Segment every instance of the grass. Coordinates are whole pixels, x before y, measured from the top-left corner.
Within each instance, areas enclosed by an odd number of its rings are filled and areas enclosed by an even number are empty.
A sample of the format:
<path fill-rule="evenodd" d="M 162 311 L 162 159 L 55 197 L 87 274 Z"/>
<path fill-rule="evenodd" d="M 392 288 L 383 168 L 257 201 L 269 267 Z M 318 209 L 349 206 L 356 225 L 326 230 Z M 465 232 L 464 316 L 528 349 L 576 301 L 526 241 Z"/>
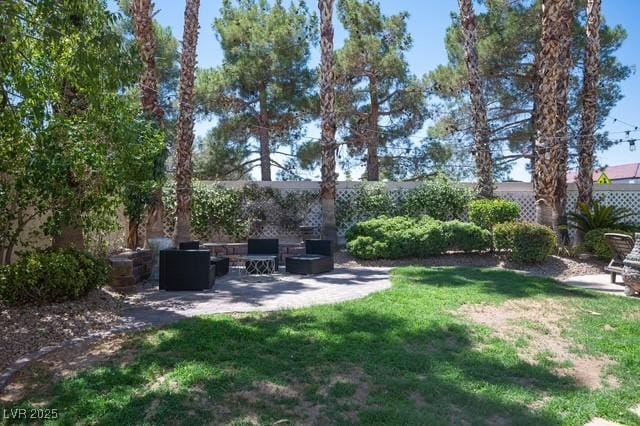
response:
<path fill-rule="evenodd" d="M 136 356 L 118 357 L 31 394 L 19 406 L 43 403 L 61 413 L 57 423 L 150 424 L 273 423 L 286 420 L 291 423 L 444 424 L 559 424 L 582 425 L 595 416 L 628 424 L 640 424 L 629 408 L 640 403 L 640 305 L 638 301 L 560 288 L 553 280 L 522 276 L 507 271 L 454 268 L 428 268 L 407 267 L 394 270 L 392 289 L 353 302 L 271 314 L 197 317 L 133 337 L 127 350 Z M 557 375 L 557 365 L 543 353 L 539 362 L 528 363 L 518 356 L 518 345 L 529 344 L 521 337 L 512 342 L 495 337 L 488 328 L 471 323 L 453 312 L 464 303 L 500 304 L 512 299 L 535 301 L 550 298 L 575 307 L 578 313 L 565 333 L 581 353 L 612 358 L 611 373 L 618 377 L 620 387 L 589 391 L 570 377 Z M 537 325 L 522 324 L 527 329 Z"/>

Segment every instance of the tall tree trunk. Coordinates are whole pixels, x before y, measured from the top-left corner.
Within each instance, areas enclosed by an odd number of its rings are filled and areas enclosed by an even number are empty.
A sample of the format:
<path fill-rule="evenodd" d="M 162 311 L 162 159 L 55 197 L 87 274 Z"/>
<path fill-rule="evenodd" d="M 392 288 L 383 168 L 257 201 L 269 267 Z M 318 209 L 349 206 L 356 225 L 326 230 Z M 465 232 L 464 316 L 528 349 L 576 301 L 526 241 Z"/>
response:
<path fill-rule="evenodd" d="M 465 56 L 468 72 L 468 83 L 471 97 L 474 126 L 476 172 L 478 179 L 478 192 L 481 197 L 489 198 L 493 197 L 493 164 L 490 147 L 490 133 L 487 118 L 486 106 L 479 71 L 477 47 L 477 35 L 475 14 L 473 9 L 472 0 L 459 0 L 459 4 L 464 42 Z"/>
<path fill-rule="evenodd" d="M 563 59 L 563 50 L 566 46 L 566 37 L 571 37 L 571 29 L 568 17 L 573 15 L 573 0 L 544 0 L 542 7 L 542 27 L 541 50 L 539 56 L 539 82 L 538 91 L 539 107 L 536 122 L 536 136 L 535 153 L 536 161 L 534 177 L 534 184 L 536 204 L 536 219 L 539 223 L 549 226 L 553 226 L 557 215 L 557 203 L 558 185 L 561 181 L 558 176 L 559 171 L 562 167 L 562 162 L 566 162 L 563 143 L 558 143 L 563 136 L 558 132 L 567 127 L 566 121 L 562 122 L 559 117 L 567 114 L 558 107 L 567 102 L 566 83 L 560 81 L 569 77 L 565 70 L 566 65 Z"/>
<path fill-rule="evenodd" d="M 260 154 L 261 176 L 261 181 L 271 181 L 271 170 L 270 147 L 269 122 L 268 105 L 266 84 L 262 81 L 259 86 L 259 105 L 260 109 L 259 116 L 259 121 L 260 125 L 259 132 Z"/>
<path fill-rule="evenodd" d="M 322 238 L 332 241 L 334 248 L 337 244 L 337 230 L 335 209 L 336 197 L 336 144 L 335 135 L 336 131 L 335 108 L 335 59 L 333 49 L 334 30 L 332 21 L 334 0 L 319 0 L 321 45 L 321 69 L 320 88 L 322 128 L 321 139 L 321 156 L 322 160 L 321 173 L 321 188 L 320 195 L 322 211 Z"/>
<path fill-rule="evenodd" d="M 368 131 L 368 135 L 364 136 L 367 143 L 367 181 L 380 181 L 379 170 L 379 159 L 378 155 L 379 137 L 378 132 L 379 110 L 379 104 L 377 86 L 377 81 L 375 71 L 372 72 L 369 78 L 370 88 L 369 87 L 370 93 L 371 111 L 369 116 Z"/>
<path fill-rule="evenodd" d="M 583 78 L 582 107 L 581 127 L 579 145 L 579 168 L 577 180 L 578 197 L 577 202 L 590 204 L 593 200 L 593 175 L 594 153 L 596 141 L 594 132 L 596 128 L 598 110 L 597 105 L 600 59 L 600 38 L 599 34 L 601 18 L 601 0 L 587 0 L 587 26 L 586 30 L 587 40 L 584 63 L 585 62 Z M 580 230 L 576 233 L 577 242 L 582 242 L 584 235 Z"/>
<path fill-rule="evenodd" d="M 192 187 L 192 149 L 194 138 L 194 110 L 193 106 L 197 42 L 199 30 L 198 13 L 200 0 L 186 0 L 184 19 L 179 97 L 179 110 L 177 136 L 176 203 L 177 218 L 174 239 L 176 244 L 191 239 Z"/>
<path fill-rule="evenodd" d="M 553 226 L 558 236 L 560 244 L 565 245 L 569 243 L 569 237 L 567 227 L 567 217 L 566 213 L 567 197 L 568 145 L 568 118 L 569 114 L 568 105 L 568 99 L 570 72 L 572 68 L 571 58 L 572 30 L 574 15 L 574 5 L 572 0 L 564 12 L 562 19 L 562 25 L 559 72 L 556 84 L 557 108 L 556 133 L 557 139 L 555 144 L 556 152 L 552 151 L 557 164 L 556 175 L 554 214 Z"/>
<path fill-rule="evenodd" d="M 134 31 L 143 68 L 140 80 L 140 98 L 143 111 L 147 117 L 155 119 L 159 127 L 163 127 L 164 112 L 160 104 L 158 94 L 158 85 L 155 60 L 155 51 L 156 43 L 152 17 L 154 5 L 150 0 L 132 0 L 132 12 L 134 27 Z M 162 198 L 162 188 L 157 188 L 153 193 L 147 217 L 146 232 L 146 239 L 164 236 L 163 224 L 164 212 L 164 206 Z M 129 224 L 128 241 L 129 248 L 136 248 L 138 244 L 138 238 L 139 218 L 130 218 Z M 164 164 L 160 164 L 158 174 L 163 174 Z"/>

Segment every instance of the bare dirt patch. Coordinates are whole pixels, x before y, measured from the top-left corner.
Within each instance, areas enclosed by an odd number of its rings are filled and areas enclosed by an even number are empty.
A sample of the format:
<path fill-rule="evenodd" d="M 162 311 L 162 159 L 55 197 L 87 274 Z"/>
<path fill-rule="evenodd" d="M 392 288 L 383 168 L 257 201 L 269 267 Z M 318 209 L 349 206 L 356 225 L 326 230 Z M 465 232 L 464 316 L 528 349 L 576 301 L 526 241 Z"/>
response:
<path fill-rule="evenodd" d="M 567 324 L 576 316 L 577 308 L 566 303 L 551 299 L 543 300 L 510 300 L 500 305 L 482 304 L 468 304 L 461 307 L 458 312 L 475 323 L 490 327 L 495 336 L 515 344 L 520 357 L 532 364 L 538 364 L 541 358 L 547 359 L 559 366 L 554 369 L 557 374 L 572 377 L 578 383 L 594 391 L 604 386 L 615 387 L 619 385 L 615 377 L 605 375 L 606 368 L 614 363 L 608 357 L 593 357 L 579 354 L 574 351 L 577 347 L 564 334 Z"/>

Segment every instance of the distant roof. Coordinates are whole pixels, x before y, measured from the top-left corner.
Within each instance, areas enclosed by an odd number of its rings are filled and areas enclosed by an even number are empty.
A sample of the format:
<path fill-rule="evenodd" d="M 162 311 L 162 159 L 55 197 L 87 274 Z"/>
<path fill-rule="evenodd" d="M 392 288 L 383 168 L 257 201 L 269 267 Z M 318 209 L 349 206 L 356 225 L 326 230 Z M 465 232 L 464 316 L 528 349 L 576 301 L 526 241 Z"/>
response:
<path fill-rule="evenodd" d="M 610 180 L 632 179 L 640 177 L 640 163 L 631 163 L 629 164 L 625 164 L 605 167 L 604 172 Z M 567 175 L 567 183 L 574 183 L 577 177 L 577 171 L 570 171 Z M 602 170 L 598 170 L 593 172 L 593 181 L 596 182 L 602 173 Z"/>

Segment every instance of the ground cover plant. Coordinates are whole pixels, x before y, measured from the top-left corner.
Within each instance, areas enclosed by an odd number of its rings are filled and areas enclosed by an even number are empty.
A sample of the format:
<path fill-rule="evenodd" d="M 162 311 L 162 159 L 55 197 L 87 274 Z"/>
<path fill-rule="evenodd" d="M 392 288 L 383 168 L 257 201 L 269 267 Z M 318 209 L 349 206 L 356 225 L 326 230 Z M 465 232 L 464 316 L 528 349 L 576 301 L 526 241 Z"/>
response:
<path fill-rule="evenodd" d="M 629 409 L 640 403 L 640 362 L 636 349 L 640 343 L 638 301 L 567 289 L 552 280 L 489 269 L 407 267 L 394 270 L 392 289 L 349 303 L 267 314 L 206 316 L 185 320 L 159 330 L 142 333 L 122 343 L 110 359 L 50 385 L 52 370 L 37 365 L 27 377 L 27 398 L 10 403 L 12 407 L 46 406 L 59 408 L 58 423 L 139 424 L 191 424 L 214 423 L 249 424 L 299 423 L 458 424 L 557 424 L 582 425 L 596 416 L 630 425 L 640 421 Z"/>

